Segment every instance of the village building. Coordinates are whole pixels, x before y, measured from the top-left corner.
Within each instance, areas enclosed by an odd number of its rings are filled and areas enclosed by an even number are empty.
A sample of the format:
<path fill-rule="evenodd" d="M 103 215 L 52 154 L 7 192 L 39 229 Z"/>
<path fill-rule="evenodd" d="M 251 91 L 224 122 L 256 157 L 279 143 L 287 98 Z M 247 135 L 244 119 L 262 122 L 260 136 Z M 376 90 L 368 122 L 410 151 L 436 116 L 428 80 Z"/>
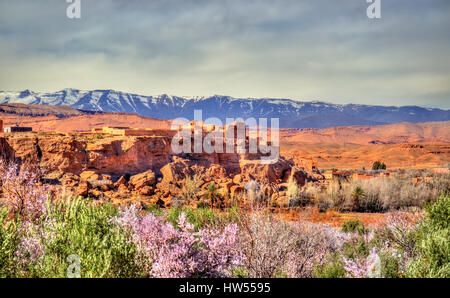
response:
<path fill-rule="evenodd" d="M 32 128 L 30 127 L 11 126 L 10 126 L 5 126 L 7 127 L 2 127 L 2 131 L 5 133 L 10 133 L 27 132 L 32 132 Z"/>
<path fill-rule="evenodd" d="M 104 127 L 100 128 L 93 128 L 90 133 L 99 134 L 105 134 L 121 136 L 171 136 L 175 135 L 175 131 L 163 129 L 138 128 L 123 127 Z"/>
<path fill-rule="evenodd" d="M 341 171 L 327 171 L 323 174 L 325 178 L 325 179 L 330 180 L 335 180 L 333 179 L 341 180 L 348 179 L 350 175 L 349 173 Z"/>
<path fill-rule="evenodd" d="M 375 175 L 371 173 L 361 173 L 355 172 L 354 174 L 353 172 L 352 179 L 355 181 L 364 180 L 368 180 L 376 177 L 375 176 Z"/>
<path fill-rule="evenodd" d="M 446 167 L 448 168 L 443 167 L 441 168 L 433 168 L 432 171 L 437 174 L 450 174 L 450 168 Z"/>

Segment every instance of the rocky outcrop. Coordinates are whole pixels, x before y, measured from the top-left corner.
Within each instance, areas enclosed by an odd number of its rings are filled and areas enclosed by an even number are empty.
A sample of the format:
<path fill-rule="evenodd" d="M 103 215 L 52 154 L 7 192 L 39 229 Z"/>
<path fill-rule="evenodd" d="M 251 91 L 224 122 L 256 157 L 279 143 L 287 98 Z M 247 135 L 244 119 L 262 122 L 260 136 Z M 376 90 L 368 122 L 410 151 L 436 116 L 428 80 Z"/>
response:
<path fill-rule="evenodd" d="M 154 193 L 156 180 L 155 173 L 150 170 L 145 172 L 131 177 L 129 183 L 129 188 L 134 191 L 138 192 L 138 194 L 147 196 L 155 194 Z"/>
<path fill-rule="evenodd" d="M 320 180 L 319 171 L 306 171 L 291 159 L 279 158 L 274 164 L 264 164 L 257 160 L 249 160 L 250 156 L 229 153 L 195 154 L 174 154 L 171 149 L 171 138 L 167 136 L 106 136 L 98 139 L 95 135 L 31 134 L 12 135 L 0 140 L 0 148 L 5 148 L 1 152 L 10 158 L 15 155 L 19 160 L 39 163 L 46 172 L 47 177 L 60 180 L 62 186 L 72 191 L 76 195 L 98 199 L 112 200 L 116 202 L 124 202 L 128 200 L 148 200 L 162 206 L 168 206 L 173 202 L 180 202 L 186 195 L 186 182 L 197 184 L 189 188 L 196 190 L 194 195 L 199 202 L 203 202 L 212 188 L 223 201 L 217 201 L 218 206 L 223 205 L 224 201 L 243 196 L 247 191 L 247 184 L 252 181 L 258 182 L 262 196 L 268 199 L 275 197 L 279 199 L 285 183 L 292 179 L 300 188 L 308 181 Z"/>
<path fill-rule="evenodd" d="M 150 169 L 157 171 L 171 160 L 170 138 L 158 137 L 112 137 L 104 139 L 91 139 L 87 136 L 47 134 L 22 134 L 18 136 L 9 136 L 5 142 L 11 146 L 20 160 L 30 162 L 37 163 L 48 172 L 58 172 L 61 176 L 67 173 L 78 174 L 88 170 L 119 176 L 127 174 L 137 174 Z"/>
<path fill-rule="evenodd" d="M 51 135 L 21 134 L 22 135 L 8 137 L 8 142 L 16 153 L 16 157 L 25 162 L 39 163 L 42 168 L 49 172 L 59 172 L 59 174 L 70 173 L 79 174 L 83 169 L 85 164 L 86 158 L 85 143 L 74 138 L 76 137 L 60 135 Z"/>
<path fill-rule="evenodd" d="M 0 160 L 9 161 L 13 161 L 15 158 L 15 152 L 13 148 L 11 147 L 5 138 L 0 138 Z"/>
<path fill-rule="evenodd" d="M 277 162 L 273 164 L 263 164 L 258 161 L 241 160 L 241 176 L 244 181 L 248 181 L 255 180 L 265 184 L 270 183 L 280 183 L 288 180 L 290 172 L 293 165 L 290 161 L 286 160 L 283 158 L 279 158 Z"/>
<path fill-rule="evenodd" d="M 167 137 L 114 137 L 88 144 L 86 149 L 87 153 L 87 162 L 86 167 L 90 169 L 95 169 L 102 172 L 112 173 L 116 175 L 137 174 L 150 169 L 159 173 L 159 169 L 171 161 L 171 138 Z"/>

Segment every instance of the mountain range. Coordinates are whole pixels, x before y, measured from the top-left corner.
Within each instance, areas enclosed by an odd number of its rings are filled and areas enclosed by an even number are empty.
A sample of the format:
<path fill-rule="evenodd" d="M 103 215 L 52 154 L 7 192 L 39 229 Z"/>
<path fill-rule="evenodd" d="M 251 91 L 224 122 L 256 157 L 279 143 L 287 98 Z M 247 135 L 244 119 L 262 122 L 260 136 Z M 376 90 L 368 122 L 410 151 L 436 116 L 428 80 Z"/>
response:
<path fill-rule="evenodd" d="M 185 118 L 193 119 L 195 110 L 202 110 L 204 120 L 210 117 L 216 117 L 225 122 L 225 118 L 238 118 L 247 119 L 251 117 L 256 118 L 280 118 L 280 127 L 291 128 L 325 128 L 337 126 L 366 125 L 380 125 L 407 122 L 450 121 L 450 110 L 412 106 L 382 106 L 351 104 L 334 104 L 318 101 L 306 102 L 288 99 L 257 98 L 238 98 L 216 95 L 208 97 L 186 97 L 165 95 L 153 96 L 146 96 L 110 90 L 100 90 L 84 91 L 73 89 L 65 89 L 57 92 L 49 93 L 34 92 L 27 90 L 19 92 L 0 91 L 0 104 L 18 103 L 51 106 L 66 106 L 85 111 L 134 113 L 141 116 L 165 119 Z"/>

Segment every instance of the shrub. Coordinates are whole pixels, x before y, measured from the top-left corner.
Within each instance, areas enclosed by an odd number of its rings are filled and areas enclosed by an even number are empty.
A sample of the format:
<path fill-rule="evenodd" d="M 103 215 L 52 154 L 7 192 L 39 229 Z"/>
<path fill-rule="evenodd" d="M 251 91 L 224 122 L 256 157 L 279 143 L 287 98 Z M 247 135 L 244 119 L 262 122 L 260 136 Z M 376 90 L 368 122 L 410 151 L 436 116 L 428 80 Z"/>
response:
<path fill-rule="evenodd" d="M 359 210 L 361 206 L 361 205 L 360 201 L 366 196 L 364 192 L 360 186 L 356 186 L 353 191 L 352 194 L 352 204 L 354 209 Z"/>
<path fill-rule="evenodd" d="M 199 230 L 200 228 L 209 227 L 215 227 L 219 226 L 222 221 L 218 212 L 216 212 L 212 209 L 207 207 L 197 208 L 199 209 L 194 209 L 190 207 L 185 207 L 181 208 L 172 208 L 167 211 L 167 221 L 176 226 L 180 215 L 184 213 L 184 215 L 191 224 L 193 224 L 195 230 Z"/>
<path fill-rule="evenodd" d="M 210 183 L 206 189 L 206 190 L 203 195 L 204 199 L 206 199 L 207 202 L 209 202 L 211 208 L 215 208 L 214 207 L 220 199 L 220 194 L 218 193 L 218 189 L 215 183 Z"/>
<path fill-rule="evenodd" d="M 339 180 L 332 180 L 327 187 L 326 191 L 325 196 L 319 197 L 318 202 L 317 200 L 317 205 L 320 211 L 325 211 L 330 208 L 334 209 L 339 210 L 343 209 L 346 201 L 345 194 L 343 191 L 341 183 Z M 314 190 L 317 192 L 320 190 L 316 189 Z"/>
<path fill-rule="evenodd" d="M 247 200 L 253 205 L 255 206 L 260 205 L 264 198 L 261 185 L 257 182 L 253 180 L 251 180 L 245 184 L 246 196 Z"/>
<path fill-rule="evenodd" d="M 356 219 L 345 221 L 342 225 L 342 232 L 347 233 L 352 233 L 357 232 L 360 234 L 364 234 L 365 232 L 364 224 L 357 218 L 354 218 Z"/>
<path fill-rule="evenodd" d="M 355 190 L 359 187 L 362 191 L 364 195 L 358 196 L 358 206 L 359 211 L 374 212 L 383 212 L 391 210 L 398 210 L 413 207 L 422 207 L 428 202 L 433 202 L 443 193 L 447 193 L 450 189 L 450 176 L 446 175 L 439 175 L 433 176 L 429 182 L 416 184 L 408 174 L 403 177 L 395 177 L 391 178 L 383 177 L 379 177 L 367 180 L 357 181 L 352 181 L 350 185 L 344 188 L 340 191 L 329 192 L 328 194 L 332 200 L 339 200 L 340 196 L 345 196 L 347 202 L 352 202 L 355 194 Z M 357 207 L 352 204 L 349 206 Z"/>
<path fill-rule="evenodd" d="M 69 200 L 49 205 L 48 215 L 38 228 L 42 231 L 36 240 L 42 243 L 44 251 L 42 259 L 30 269 L 31 277 L 66 277 L 68 264 L 66 260 L 69 255 L 77 255 L 81 261 L 81 277 L 138 277 L 143 275 L 136 261 L 138 259 L 136 246 L 131 241 L 131 236 L 110 221 L 116 214 L 118 210 L 109 204 L 94 206 L 79 199 Z"/>
<path fill-rule="evenodd" d="M 108 204 L 97 206 L 78 200 L 69 200 L 58 203 L 47 202 L 46 213 L 37 221 L 20 221 L 18 216 L 14 219 L 9 221 L 5 220 L 6 211 L 3 209 L 0 215 L 0 277 L 66 277 L 70 265 L 67 261 L 68 256 L 75 255 L 81 260 L 80 271 L 81 277 L 136 277 L 143 276 L 143 271 L 138 265 L 137 246 L 131 242 L 131 236 L 116 225 L 111 222 L 112 217 L 117 213 L 117 209 Z"/>
<path fill-rule="evenodd" d="M 189 176 L 186 178 L 183 186 L 181 191 L 181 195 L 184 200 L 188 202 L 192 202 L 196 197 L 197 194 L 200 190 L 199 185 L 202 181 L 201 176 L 196 174 L 193 177 Z"/>
<path fill-rule="evenodd" d="M 273 217 L 272 215 L 260 211 L 247 215 L 242 215 L 240 219 L 241 233 L 241 250 L 244 257 L 243 262 L 243 266 L 248 277 L 254 278 L 289 277 L 313 277 L 314 266 L 324 263 L 329 255 L 338 251 L 346 240 L 346 235 L 326 225 L 312 223 L 300 221 L 301 222 L 288 223 Z"/>
<path fill-rule="evenodd" d="M 416 223 L 420 217 L 420 216 L 416 214 L 412 214 L 404 212 L 393 212 L 387 216 L 386 226 L 381 228 L 377 231 L 377 235 L 380 241 L 404 254 L 404 258 L 410 258 L 413 256 L 415 247 L 416 239 Z"/>
<path fill-rule="evenodd" d="M 146 257 L 143 266 L 147 268 L 148 276 L 153 277 L 214 277 L 231 276 L 233 268 L 240 265 L 240 254 L 238 248 L 238 227 L 234 224 L 227 225 L 223 230 L 209 229 L 200 229 L 196 233 L 193 225 L 188 222 L 185 214 L 181 213 L 175 226 L 168 222 L 162 217 L 156 217 L 150 213 L 141 218 L 136 208 L 132 206 L 122 211 L 115 221 L 119 225 L 130 230 L 133 235 L 133 241 Z"/>
<path fill-rule="evenodd" d="M 250 214 L 241 216 L 239 220 L 241 228 L 240 247 L 243 254 L 243 266 L 249 278 L 268 278 L 275 277 L 279 271 L 284 269 L 286 262 L 287 264 L 289 254 L 295 246 L 295 240 L 293 236 L 293 231 L 287 223 L 278 220 L 269 214 L 257 212 Z"/>
<path fill-rule="evenodd" d="M 442 195 L 434 204 L 425 206 L 425 217 L 419 227 L 416 240 L 416 256 L 409 266 L 407 274 L 411 277 L 419 277 L 450 278 L 450 230 L 449 226 L 450 216 L 450 197 Z"/>
<path fill-rule="evenodd" d="M 293 178 L 290 178 L 288 182 L 286 193 L 290 200 L 295 199 L 297 199 L 300 195 L 301 190 L 300 189 L 296 182 L 295 182 Z"/>
<path fill-rule="evenodd" d="M 349 240 L 343 244 L 342 254 L 344 258 L 352 260 L 361 259 L 366 258 L 370 253 L 371 249 L 374 246 L 372 242 L 374 236 L 374 232 L 367 232 L 363 234 L 357 233 L 350 234 L 351 236 Z"/>
<path fill-rule="evenodd" d="M 304 206 L 309 203 L 311 199 L 310 195 L 300 189 L 300 188 L 293 178 L 290 178 L 288 182 L 287 189 L 287 195 L 289 199 L 289 207 L 293 207 Z"/>
<path fill-rule="evenodd" d="M 11 277 L 16 276 L 16 263 L 14 260 L 15 251 L 16 251 L 19 245 L 20 240 L 19 223 L 15 219 L 7 222 L 7 213 L 8 213 L 6 208 L 0 208 L 0 278 Z"/>
<path fill-rule="evenodd" d="M 307 222 L 297 222 L 291 226 L 293 227 L 295 244 L 289 255 L 286 273 L 289 277 L 304 278 L 313 276 L 315 266 L 321 265 L 325 263 L 330 255 L 334 254 L 342 249 L 343 245 L 348 239 L 347 235 L 327 225 L 319 224 L 315 224 Z"/>
<path fill-rule="evenodd" d="M 386 164 L 385 164 L 380 161 L 375 161 L 372 166 L 372 170 L 386 170 Z"/>
<path fill-rule="evenodd" d="M 399 278 L 403 277 L 403 269 L 401 257 L 397 256 L 399 255 L 394 255 L 390 253 L 385 253 L 385 252 L 379 254 L 380 258 L 381 276 L 385 278 Z"/>
<path fill-rule="evenodd" d="M 434 204 L 428 204 L 425 208 L 426 215 L 424 225 L 425 223 L 424 229 L 425 228 L 429 231 L 437 231 L 449 229 L 450 225 L 450 196 L 446 196 L 442 195 Z"/>
<path fill-rule="evenodd" d="M 25 164 L 19 167 L 17 164 L 8 164 L 1 160 L 0 161 L 0 189 L 4 200 L 10 211 L 21 216 L 22 219 L 28 221 L 37 221 L 45 211 L 45 205 L 48 195 L 48 189 L 45 187 L 40 185 L 41 172 L 37 166 L 29 164 Z"/>
<path fill-rule="evenodd" d="M 381 260 L 379 256 L 376 248 L 374 246 L 367 257 L 361 257 L 350 259 L 344 259 L 344 268 L 347 272 L 347 277 L 359 278 L 374 277 L 382 277 L 381 266 Z"/>
<path fill-rule="evenodd" d="M 313 277 L 318 278 L 342 278 L 346 277 L 346 270 L 344 269 L 344 265 L 342 261 L 338 255 L 333 255 L 335 256 L 331 257 L 325 262 L 323 264 L 317 265 L 314 268 Z"/>

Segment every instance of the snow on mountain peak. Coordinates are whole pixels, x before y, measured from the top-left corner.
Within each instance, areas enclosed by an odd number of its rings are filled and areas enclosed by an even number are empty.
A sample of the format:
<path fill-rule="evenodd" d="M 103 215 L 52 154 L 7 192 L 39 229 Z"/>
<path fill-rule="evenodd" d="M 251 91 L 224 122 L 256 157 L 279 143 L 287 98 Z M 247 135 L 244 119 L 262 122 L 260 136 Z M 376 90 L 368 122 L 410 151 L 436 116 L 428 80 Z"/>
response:
<path fill-rule="evenodd" d="M 0 91 L 0 104 L 9 103 L 16 103 L 50 105 L 65 105 L 84 110 L 134 113 L 144 116 L 167 119 L 174 119 L 180 117 L 192 119 L 195 109 L 201 109 L 205 117 L 217 117 L 223 119 L 228 117 L 235 118 L 263 117 L 272 118 L 280 118 L 280 126 L 297 128 L 312 127 L 326 127 L 342 125 L 371 125 L 403 122 L 450 121 L 450 111 L 437 109 L 416 107 L 391 107 L 348 104 L 350 105 L 335 104 L 319 101 L 312 101 L 308 102 L 288 99 L 266 98 L 238 98 L 220 95 L 206 96 L 178 96 L 163 94 L 156 96 L 147 96 L 111 90 L 93 90 L 89 91 L 67 88 L 60 91 L 52 93 L 35 92 L 26 90 L 20 92 Z"/>

